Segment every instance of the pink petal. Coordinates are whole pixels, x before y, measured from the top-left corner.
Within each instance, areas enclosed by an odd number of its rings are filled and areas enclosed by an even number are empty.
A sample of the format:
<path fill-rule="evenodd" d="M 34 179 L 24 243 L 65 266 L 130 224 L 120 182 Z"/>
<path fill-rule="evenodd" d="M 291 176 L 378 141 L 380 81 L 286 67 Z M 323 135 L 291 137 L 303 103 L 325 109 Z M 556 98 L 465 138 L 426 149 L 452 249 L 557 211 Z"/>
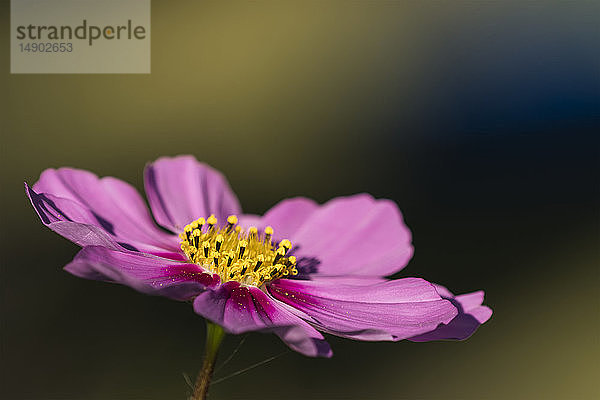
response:
<path fill-rule="evenodd" d="M 33 187 L 34 191 L 74 201 L 87 208 L 94 217 L 92 224 L 105 230 L 118 241 L 127 243 L 139 249 L 163 249 L 163 251 L 178 252 L 179 248 L 177 237 L 162 231 L 155 225 L 142 197 L 131 185 L 112 177 L 99 178 L 91 172 L 69 168 L 61 168 L 57 170 L 53 169 L 45 170 L 41 175 L 39 180 Z"/>
<path fill-rule="evenodd" d="M 146 167 L 144 176 L 146 193 L 154 216 L 160 225 L 177 233 L 183 231 L 184 226 L 196 219 L 214 214 L 222 225 L 225 221 L 228 215 L 240 213 L 240 206 L 226 179 L 221 173 L 207 165 L 199 162 L 192 156 L 180 156 L 172 158 L 163 157 Z"/>
<path fill-rule="evenodd" d="M 455 296 L 445 287 L 438 285 L 434 285 L 438 293 L 444 298 L 452 302 L 457 308 L 459 313 L 453 320 L 446 324 L 442 324 L 435 329 L 429 332 L 410 338 L 411 341 L 420 342 L 436 340 L 463 340 L 468 338 L 477 330 L 479 326 L 487 321 L 492 316 L 492 310 L 488 307 L 482 305 L 484 298 L 484 291 L 478 291 L 466 294 Z"/>
<path fill-rule="evenodd" d="M 25 183 L 26 192 L 35 210 L 43 223 L 51 229 L 66 238 L 81 246 L 95 245 L 102 246 L 113 249 L 125 249 L 122 245 L 118 243 L 116 238 L 108 233 L 106 230 L 97 226 L 98 222 L 94 215 L 87 208 L 76 202 L 68 199 L 56 197 L 48 194 L 38 194 Z"/>
<path fill-rule="evenodd" d="M 258 215 L 250 214 L 243 214 L 239 216 L 239 220 L 238 224 L 242 227 L 247 228 L 253 226 L 257 227 L 262 230 L 265 225 L 262 222 L 262 217 Z"/>
<path fill-rule="evenodd" d="M 330 357 L 332 353 L 330 348 L 321 334 L 301 319 L 289 311 L 286 307 L 255 287 L 241 286 L 238 282 L 231 281 L 221 285 L 218 289 L 206 291 L 194 299 L 194 310 L 200 315 L 222 326 L 230 333 L 237 334 L 249 331 L 265 331 L 274 332 L 289 346 L 296 351 L 308 356 Z"/>
<path fill-rule="evenodd" d="M 410 230 L 404 225 L 400 211 L 394 202 L 387 200 L 377 200 L 366 194 L 333 199 L 317 209 L 305 202 L 302 216 L 303 222 L 294 220 L 289 238 L 295 247 L 294 254 L 300 261 L 303 257 L 318 259 L 317 274 L 339 276 L 343 275 L 384 276 L 393 274 L 404 267 L 413 255 Z M 281 219 L 273 219 L 272 224 L 277 236 L 279 229 L 277 221 L 286 227 L 286 213 L 281 213 Z M 280 215 L 278 205 L 266 214 Z"/>
<path fill-rule="evenodd" d="M 448 323 L 457 313 L 456 308 L 447 300 L 442 300 L 432 285 L 426 281 L 416 278 L 407 278 L 397 280 L 361 285 L 357 284 L 337 283 L 333 279 L 325 281 L 306 281 L 281 279 L 270 284 L 269 291 L 275 298 L 291 306 L 310 318 L 309 322 L 320 330 L 344 337 L 361 340 L 400 340 L 433 330 L 441 323 Z"/>
<path fill-rule="evenodd" d="M 291 238 L 298 229 L 304 225 L 312 213 L 319 209 L 319 205 L 312 200 L 305 198 L 298 197 L 298 198 L 285 199 L 274 206 L 262 217 L 251 215 L 245 215 L 240 218 L 239 224 L 243 227 L 256 226 L 261 230 L 268 226 L 272 226 L 275 230 L 275 237 L 280 239 Z"/>
<path fill-rule="evenodd" d="M 220 281 L 218 275 L 209 274 L 194 264 L 177 263 L 172 260 L 135 252 L 125 252 L 110 250 L 104 247 L 96 246 L 88 246 L 81 250 L 76 256 L 72 262 L 65 266 L 65 270 L 79 277 L 122 284 L 133 288 L 144 293 L 164 296 L 179 300 L 189 300 L 209 287 L 215 287 Z"/>

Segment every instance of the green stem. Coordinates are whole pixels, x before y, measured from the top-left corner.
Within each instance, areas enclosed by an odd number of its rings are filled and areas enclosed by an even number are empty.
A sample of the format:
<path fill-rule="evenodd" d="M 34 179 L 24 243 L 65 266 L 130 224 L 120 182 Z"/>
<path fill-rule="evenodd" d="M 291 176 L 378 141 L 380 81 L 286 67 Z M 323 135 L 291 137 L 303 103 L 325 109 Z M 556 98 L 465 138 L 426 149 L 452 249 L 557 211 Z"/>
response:
<path fill-rule="evenodd" d="M 219 348 L 225 333 L 222 327 L 207 320 L 207 334 L 205 356 L 202 367 L 196 379 L 193 395 L 189 400 L 205 400 L 207 395 L 215 365 L 216 360 Z"/>

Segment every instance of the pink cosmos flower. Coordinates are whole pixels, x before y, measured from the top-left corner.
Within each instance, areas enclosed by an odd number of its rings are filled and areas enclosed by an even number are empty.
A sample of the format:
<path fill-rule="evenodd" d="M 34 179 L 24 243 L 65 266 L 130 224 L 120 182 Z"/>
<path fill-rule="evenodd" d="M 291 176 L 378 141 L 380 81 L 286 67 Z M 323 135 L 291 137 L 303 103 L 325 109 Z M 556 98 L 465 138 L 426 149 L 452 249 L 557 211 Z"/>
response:
<path fill-rule="evenodd" d="M 492 310 L 482 305 L 483 291 L 455 296 L 445 288 L 418 278 L 384 279 L 405 267 L 412 255 L 411 236 L 395 203 L 364 194 L 334 199 L 322 205 L 305 198 L 284 199 L 262 216 L 242 214 L 239 202 L 222 174 L 191 156 L 180 156 L 172 158 L 161 158 L 146 167 L 144 178 L 151 214 L 142 198 L 131 185 L 111 177 L 100 178 L 89 172 L 70 168 L 46 169 L 32 188 L 26 185 L 26 192 L 44 225 L 84 248 L 65 269 L 78 277 L 124 284 L 144 293 L 166 296 L 178 300 L 192 300 L 195 312 L 234 334 L 250 331 L 273 332 L 294 350 L 309 356 L 331 356 L 332 352 L 320 331 L 352 339 L 374 341 L 465 339 L 490 318 Z M 164 228 L 156 227 L 152 217 Z"/>

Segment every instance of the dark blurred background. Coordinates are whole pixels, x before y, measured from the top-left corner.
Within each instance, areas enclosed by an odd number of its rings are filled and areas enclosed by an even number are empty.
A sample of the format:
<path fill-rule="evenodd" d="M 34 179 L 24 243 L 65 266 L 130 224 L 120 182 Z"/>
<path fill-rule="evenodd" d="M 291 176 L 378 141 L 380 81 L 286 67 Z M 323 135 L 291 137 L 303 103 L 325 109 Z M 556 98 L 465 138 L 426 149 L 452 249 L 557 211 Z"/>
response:
<path fill-rule="evenodd" d="M 188 304 L 143 295 L 125 287 L 78 279 L 60 270 L 77 252 L 77 247 L 42 226 L 23 193 L 23 180 L 33 184 L 45 167 L 73 166 L 124 179 L 141 189 L 143 164 L 162 155 L 190 153 L 226 173 L 246 212 L 261 213 L 283 198 L 302 194 L 322 202 L 334 197 L 363 191 L 398 202 L 414 235 L 415 257 L 399 276 L 418 276 L 443 284 L 458 294 L 483 288 L 495 315 L 467 342 L 400 343 L 363 343 L 329 337 L 335 356 L 331 359 L 309 359 L 290 352 L 263 366 L 213 386 L 213 399 L 352 399 L 445 398 L 476 399 L 535 398 L 583 399 L 600 397 L 599 199 L 600 111 L 600 2 L 398 2 L 384 1 L 213 2 L 195 1 L 152 1 L 152 75 L 9 75 L 9 2 L 2 2 L 1 169 L 1 397 L 8 399 L 185 399 L 188 389 L 182 374 L 194 376 L 203 358 L 204 324 Z M 216 374 L 218 379 L 287 349 L 276 336 L 252 333 L 231 362 Z M 241 338 L 228 336 L 220 360 L 224 360 Z"/>

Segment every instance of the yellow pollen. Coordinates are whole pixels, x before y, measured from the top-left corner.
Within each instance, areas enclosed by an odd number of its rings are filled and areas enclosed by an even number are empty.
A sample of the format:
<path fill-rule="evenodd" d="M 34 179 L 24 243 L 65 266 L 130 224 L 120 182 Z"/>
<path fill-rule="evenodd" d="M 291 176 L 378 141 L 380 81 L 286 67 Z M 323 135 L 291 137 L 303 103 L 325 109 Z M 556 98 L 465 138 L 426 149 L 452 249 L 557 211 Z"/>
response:
<path fill-rule="evenodd" d="M 222 245 L 224 239 L 222 235 L 220 234 L 216 237 L 215 241 L 215 245 L 216 251 L 219 251 Z"/>
<path fill-rule="evenodd" d="M 204 269 L 220 276 L 221 282 L 236 281 L 246 285 L 260 286 L 273 280 L 290 275 L 297 275 L 296 260 L 294 256 L 285 257 L 293 245 L 286 238 L 277 245 L 270 242 L 274 232 L 272 227 L 266 227 L 262 233 L 255 227 L 244 229 L 238 225 L 233 229 L 233 225 L 237 224 L 238 218 L 234 215 L 227 217 L 227 223 L 222 227 L 216 226 L 217 218 L 212 214 L 205 220 L 201 218 L 185 226 L 184 231 L 180 234 L 181 248 L 185 253 L 190 261 L 200 266 Z M 203 229 L 205 223 L 209 226 Z"/>
<path fill-rule="evenodd" d="M 204 257 L 207 258 L 210 250 L 210 242 L 208 241 L 204 241 L 203 243 L 203 247 Z M 191 246 L 194 247 L 196 246 Z"/>
<path fill-rule="evenodd" d="M 287 251 L 291 248 L 291 242 L 287 239 L 285 239 L 281 241 L 280 246 L 285 248 L 286 252 Z"/>
<path fill-rule="evenodd" d="M 212 227 L 213 226 L 218 222 L 216 217 L 215 216 L 211 214 L 207 220 L 206 220 L 208 224 Z"/>

